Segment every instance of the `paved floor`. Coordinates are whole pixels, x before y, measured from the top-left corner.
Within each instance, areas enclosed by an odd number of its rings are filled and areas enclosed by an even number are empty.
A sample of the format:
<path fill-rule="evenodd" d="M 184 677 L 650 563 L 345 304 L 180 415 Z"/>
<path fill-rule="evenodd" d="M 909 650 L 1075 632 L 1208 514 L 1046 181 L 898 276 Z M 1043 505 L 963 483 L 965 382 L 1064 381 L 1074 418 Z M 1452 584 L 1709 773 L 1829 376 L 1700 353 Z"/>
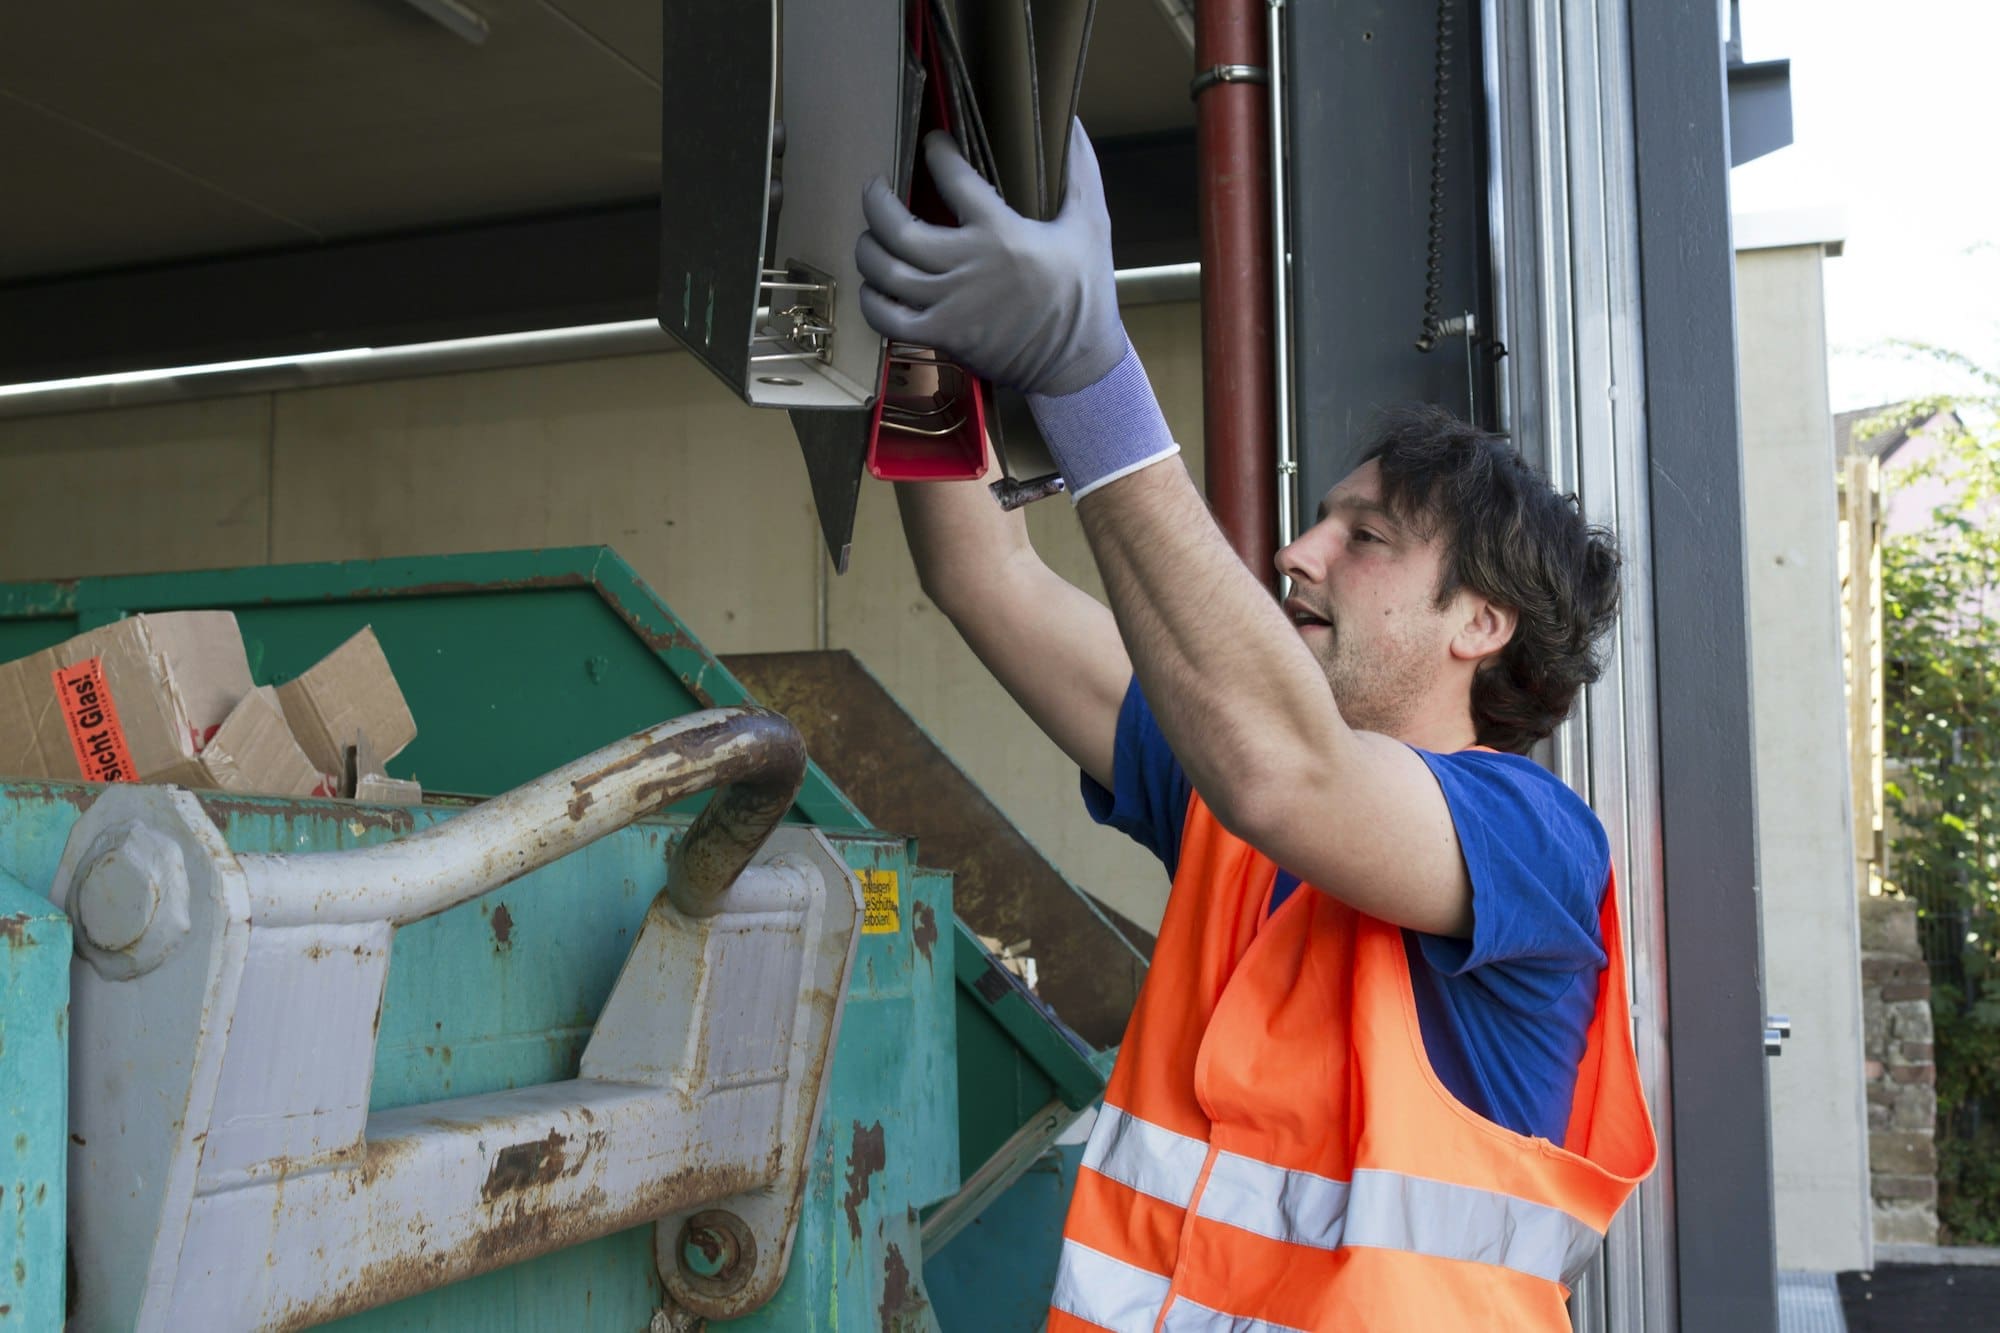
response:
<path fill-rule="evenodd" d="M 1782 1272 L 1778 1274 L 1779 1333 L 1852 1333 L 1843 1316 L 1840 1291 L 1834 1273 Z"/>

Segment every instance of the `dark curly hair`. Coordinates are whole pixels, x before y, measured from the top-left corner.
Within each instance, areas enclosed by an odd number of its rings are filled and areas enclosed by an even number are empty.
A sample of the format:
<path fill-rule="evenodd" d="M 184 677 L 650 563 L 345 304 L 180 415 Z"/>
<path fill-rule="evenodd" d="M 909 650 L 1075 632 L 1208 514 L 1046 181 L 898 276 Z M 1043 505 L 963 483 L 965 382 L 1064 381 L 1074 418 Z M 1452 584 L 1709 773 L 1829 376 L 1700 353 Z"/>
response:
<path fill-rule="evenodd" d="M 1562 495 L 1502 437 L 1479 429 L 1438 406 L 1408 406 L 1384 413 L 1365 461 L 1378 463 L 1384 506 L 1421 531 L 1442 533 L 1447 555 L 1437 594 L 1440 607 L 1463 586 L 1517 612 L 1518 624 L 1507 646 L 1482 667 L 1473 685 L 1472 708 L 1479 744 L 1521 754 L 1566 718 L 1580 689 L 1598 678 L 1604 665 L 1601 641 L 1614 624 L 1618 607 L 1620 559 L 1611 531 L 1585 522 L 1575 495 Z"/>

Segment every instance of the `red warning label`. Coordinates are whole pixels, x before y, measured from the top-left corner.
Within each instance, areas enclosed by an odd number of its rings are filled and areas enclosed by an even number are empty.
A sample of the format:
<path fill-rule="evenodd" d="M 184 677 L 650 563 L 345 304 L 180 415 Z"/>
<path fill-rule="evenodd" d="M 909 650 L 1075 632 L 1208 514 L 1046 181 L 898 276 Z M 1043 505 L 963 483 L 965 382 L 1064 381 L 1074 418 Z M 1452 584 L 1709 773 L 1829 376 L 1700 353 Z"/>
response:
<path fill-rule="evenodd" d="M 93 657 L 52 672 L 54 686 L 83 781 L 106 782 L 136 781 L 133 763 L 99 657 Z"/>

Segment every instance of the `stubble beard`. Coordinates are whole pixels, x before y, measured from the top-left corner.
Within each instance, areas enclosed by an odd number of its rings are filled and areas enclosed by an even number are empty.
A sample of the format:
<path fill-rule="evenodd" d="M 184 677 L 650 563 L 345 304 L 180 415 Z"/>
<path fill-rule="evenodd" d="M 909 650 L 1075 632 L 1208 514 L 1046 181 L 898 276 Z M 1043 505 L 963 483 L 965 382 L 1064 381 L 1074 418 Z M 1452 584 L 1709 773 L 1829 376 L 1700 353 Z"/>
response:
<path fill-rule="evenodd" d="M 1314 650 L 1344 721 L 1355 729 L 1398 737 L 1414 716 L 1435 680 L 1436 668 L 1413 644 L 1393 639 L 1370 650 L 1343 639 L 1335 623 Z"/>

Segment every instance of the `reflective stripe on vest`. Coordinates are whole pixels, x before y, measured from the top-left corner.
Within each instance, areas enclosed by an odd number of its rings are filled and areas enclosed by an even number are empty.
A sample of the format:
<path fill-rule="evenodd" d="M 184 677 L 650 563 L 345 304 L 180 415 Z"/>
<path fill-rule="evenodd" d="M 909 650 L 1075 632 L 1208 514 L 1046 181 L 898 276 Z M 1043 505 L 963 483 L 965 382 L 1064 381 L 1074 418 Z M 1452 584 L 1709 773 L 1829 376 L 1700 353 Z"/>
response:
<path fill-rule="evenodd" d="M 1051 1304 L 1054 1308 L 1116 1333 L 1152 1333 L 1171 1285 L 1166 1278 L 1118 1260 L 1070 1240 L 1064 1244 L 1060 1271 Z M 1304 1333 L 1288 1326 L 1221 1312 L 1182 1297 L 1175 1300 L 1162 1326 L 1164 1333 Z"/>
<path fill-rule="evenodd" d="M 1247 1316 L 1226 1314 L 1181 1297 L 1175 1300 L 1162 1325 L 1162 1333 L 1306 1333 L 1306 1331 Z"/>
<path fill-rule="evenodd" d="M 1379 1169 L 1357 1169 L 1351 1182 L 1280 1167 L 1226 1151 L 1217 1153 L 1195 1214 L 1276 1240 L 1321 1249 L 1366 1246 L 1499 1266 L 1550 1281 L 1567 1281 L 1586 1267 L 1602 1242 L 1602 1235 L 1582 1220 L 1554 1207 L 1498 1192 Z M 1082 1165 L 1174 1207 L 1189 1207 L 1210 1146 L 1105 1104 L 1090 1139 Z"/>
<path fill-rule="evenodd" d="M 1072 1241 L 1065 1241 L 1051 1306 L 1116 1333 L 1152 1333 L 1160 1307 L 1171 1289 L 1169 1279 L 1123 1262 Z"/>
<path fill-rule="evenodd" d="M 1102 1106 L 1087 1143 L 1081 1165 L 1142 1193 L 1182 1208 L 1188 1207 L 1208 1153 L 1208 1143 L 1153 1124 L 1107 1103 Z"/>

